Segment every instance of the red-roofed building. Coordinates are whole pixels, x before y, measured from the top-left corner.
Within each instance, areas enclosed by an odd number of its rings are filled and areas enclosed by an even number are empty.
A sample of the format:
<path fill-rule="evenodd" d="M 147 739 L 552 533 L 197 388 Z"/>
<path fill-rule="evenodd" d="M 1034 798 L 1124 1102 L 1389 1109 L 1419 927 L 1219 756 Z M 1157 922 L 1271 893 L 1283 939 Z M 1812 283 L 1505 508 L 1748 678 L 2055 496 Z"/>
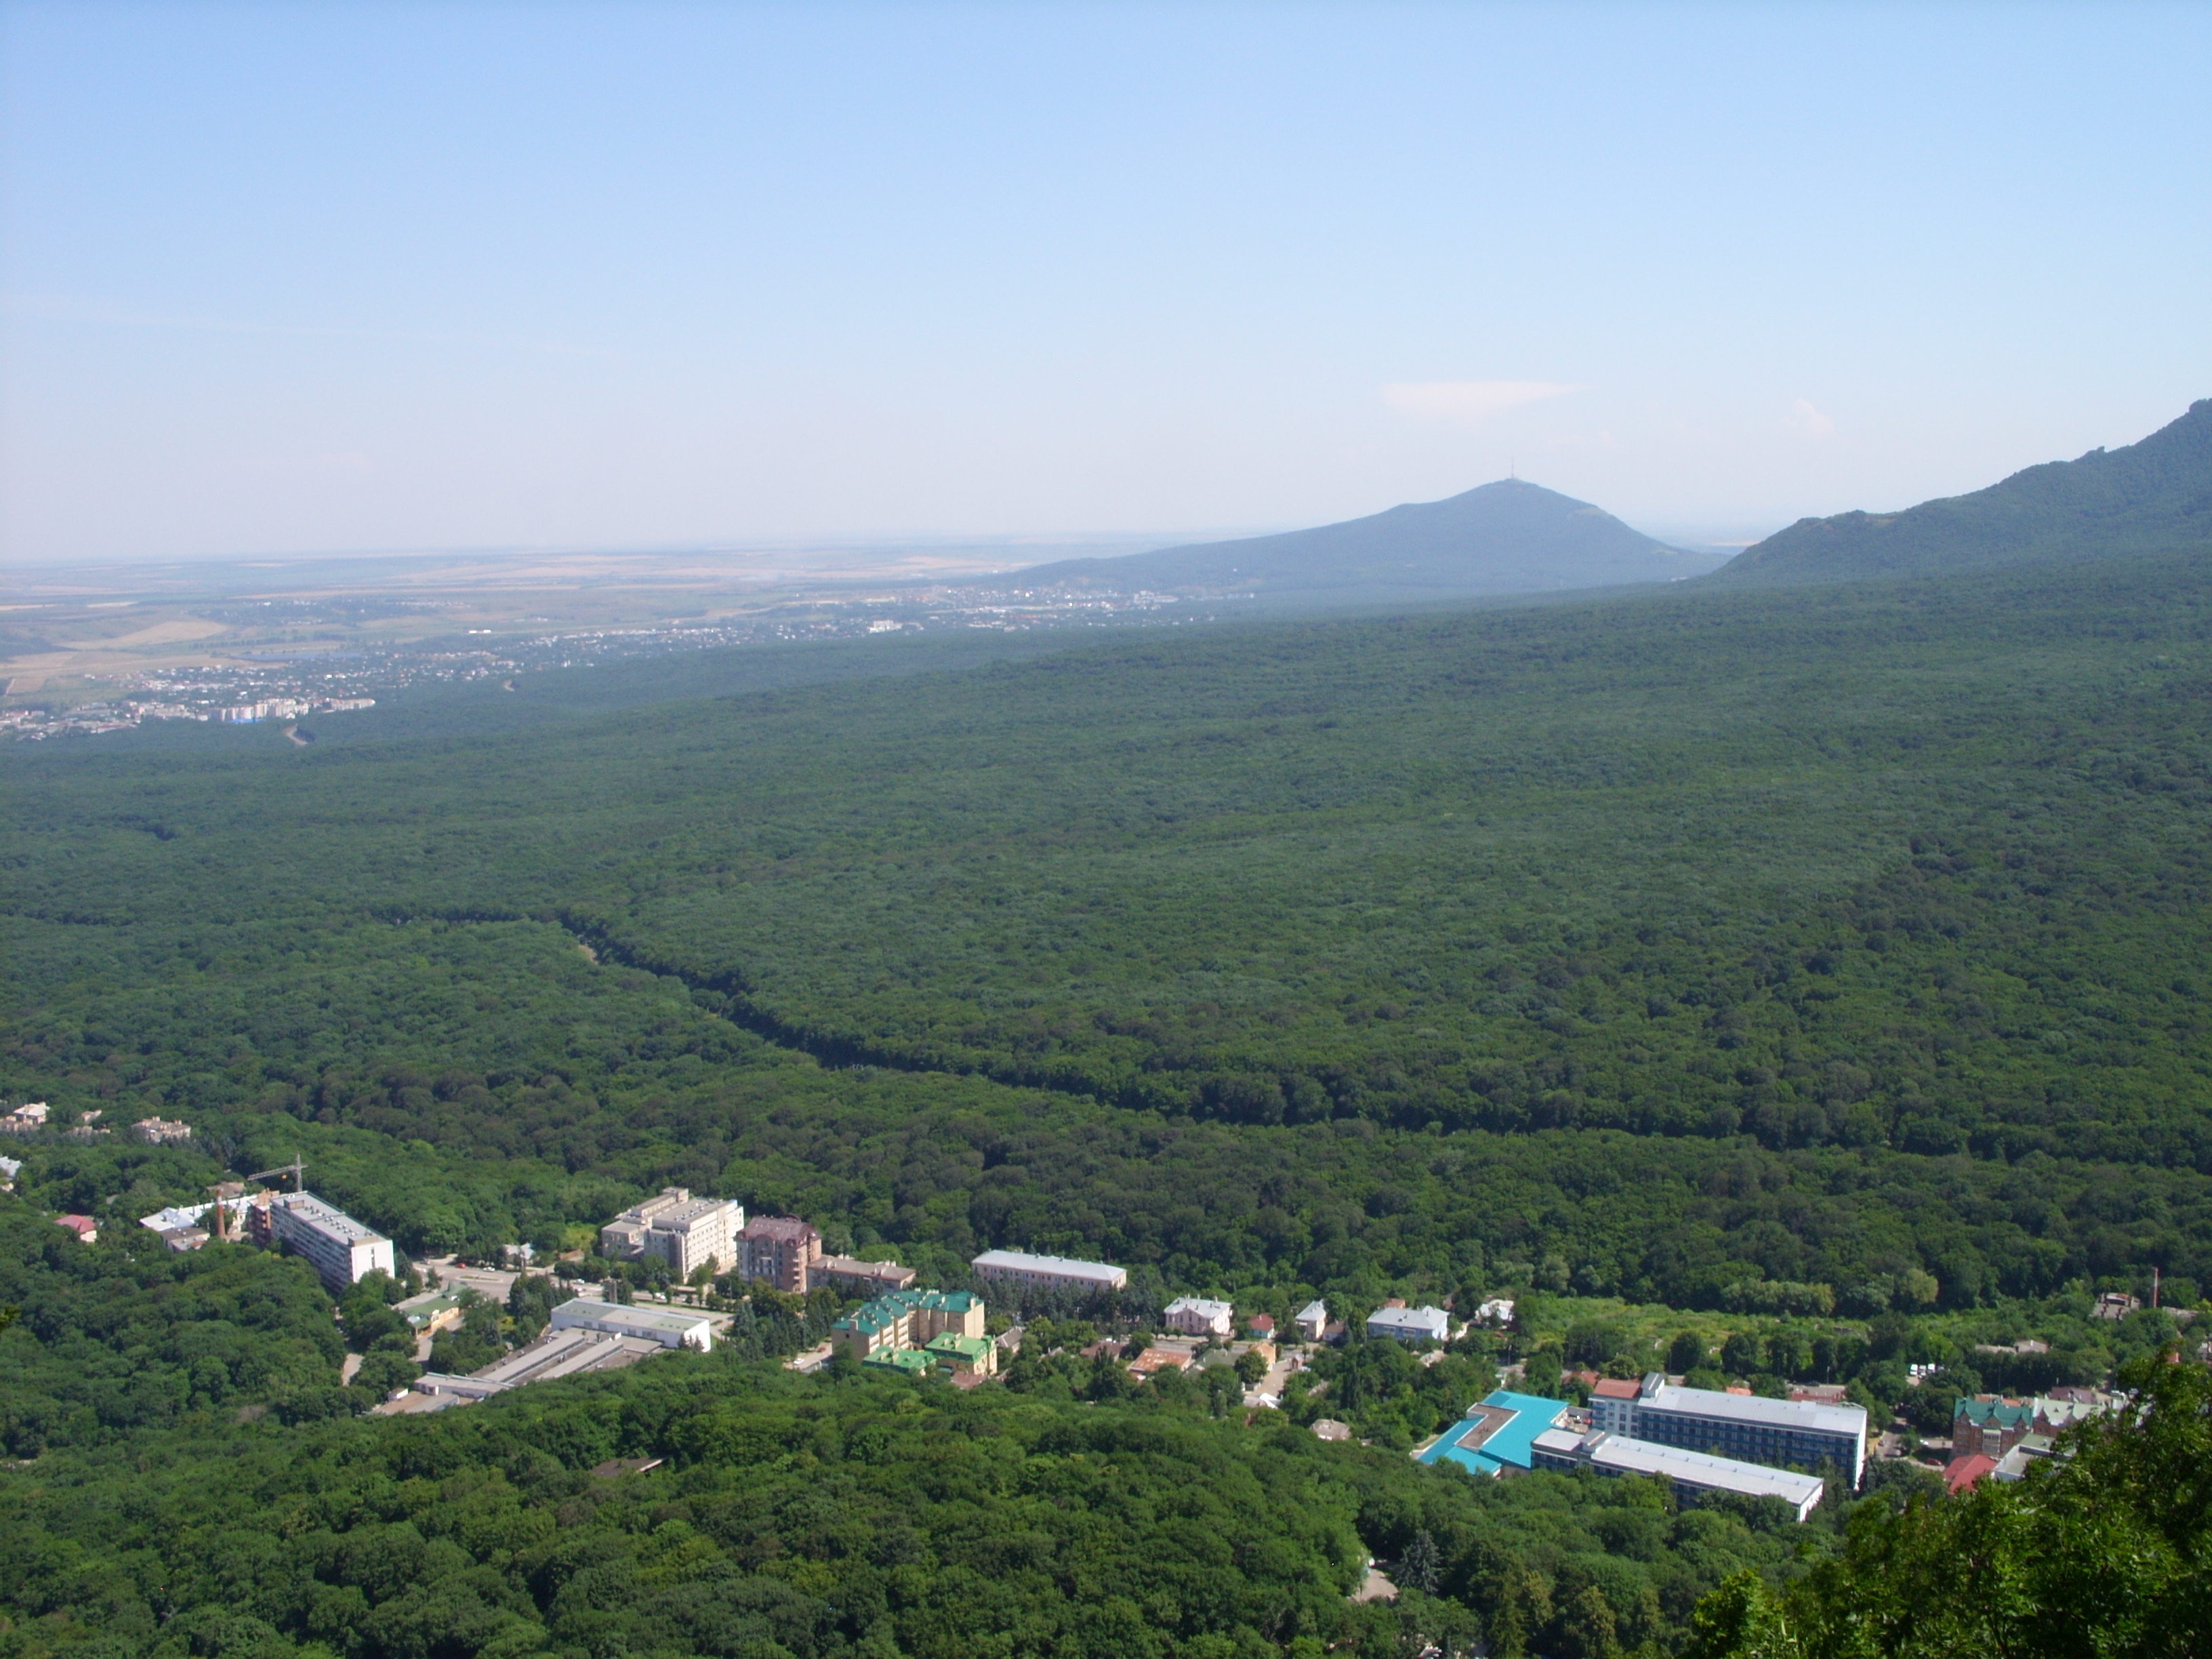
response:
<path fill-rule="evenodd" d="M 1248 1322 L 1248 1333 L 1253 1337 L 1261 1340 L 1273 1340 L 1276 1326 L 1271 1316 L 1263 1313 L 1253 1316 Z"/>
<path fill-rule="evenodd" d="M 1996 1461 L 1978 1452 L 1954 1459 L 1942 1473 L 1948 1492 L 1954 1496 L 1969 1490 L 1996 1468 Z"/>
<path fill-rule="evenodd" d="M 1594 1429 L 1634 1438 L 1634 1411 L 1640 1395 L 1640 1382 L 1628 1379 L 1601 1378 L 1591 1385 L 1589 1404 Z"/>
<path fill-rule="evenodd" d="M 98 1229 L 96 1221 L 93 1218 L 76 1214 L 65 1214 L 57 1218 L 57 1224 L 72 1231 L 82 1243 L 90 1243 L 96 1240 Z"/>

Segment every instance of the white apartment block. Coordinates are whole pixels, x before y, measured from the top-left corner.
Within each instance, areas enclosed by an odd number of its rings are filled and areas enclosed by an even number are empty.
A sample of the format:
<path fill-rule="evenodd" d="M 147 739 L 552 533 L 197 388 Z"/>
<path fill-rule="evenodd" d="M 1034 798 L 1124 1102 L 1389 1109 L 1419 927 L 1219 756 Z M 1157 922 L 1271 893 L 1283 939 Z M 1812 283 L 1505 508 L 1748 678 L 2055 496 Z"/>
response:
<path fill-rule="evenodd" d="M 732 1200 L 692 1197 L 687 1188 L 672 1188 L 634 1206 L 600 1230 L 601 1253 L 616 1259 L 656 1259 L 665 1262 L 676 1279 L 685 1279 L 703 1265 L 720 1274 L 740 1266 L 738 1237 L 746 1224 L 743 1206 Z"/>
<path fill-rule="evenodd" d="M 1193 1335 L 1226 1338 L 1231 1335 L 1233 1309 L 1230 1302 L 1179 1297 L 1165 1307 L 1162 1318 L 1167 1329 Z"/>
<path fill-rule="evenodd" d="M 970 1267 L 978 1279 L 1097 1291 L 1127 1288 L 1127 1270 L 1105 1263 L 995 1249 L 973 1258 Z"/>
<path fill-rule="evenodd" d="M 326 1287 L 336 1295 L 371 1272 L 396 1273 L 392 1243 L 310 1193 L 272 1195 L 269 1204 L 269 1218 L 275 1242 L 285 1250 L 305 1257 L 316 1269 Z"/>

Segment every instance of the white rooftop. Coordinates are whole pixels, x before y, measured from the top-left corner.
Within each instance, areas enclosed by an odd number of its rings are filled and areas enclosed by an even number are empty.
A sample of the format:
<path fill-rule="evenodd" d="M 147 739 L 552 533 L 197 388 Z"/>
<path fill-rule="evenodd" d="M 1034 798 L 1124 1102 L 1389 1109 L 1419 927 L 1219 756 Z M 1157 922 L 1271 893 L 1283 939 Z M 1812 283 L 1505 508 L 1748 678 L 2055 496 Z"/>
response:
<path fill-rule="evenodd" d="M 1689 1388 L 1662 1382 L 1655 1386 L 1647 1381 L 1639 1397 L 1639 1407 L 1779 1428 L 1864 1437 L 1868 1415 L 1863 1407 L 1781 1400 Z"/>
<path fill-rule="evenodd" d="M 330 1235 L 349 1243 L 386 1242 L 383 1236 L 310 1192 L 278 1195 L 271 1200 L 272 1206 L 283 1208 L 309 1221 Z"/>
<path fill-rule="evenodd" d="M 1449 1331 L 1450 1317 L 1443 1310 L 1425 1304 L 1419 1308 L 1378 1309 L 1370 1315 L 1366 1322 L 1370 1330 L 1377 1326 L 1427 1334 Z"/>
<path fill-rule="evenodd" d="M 574 1298 L 557 1305 L 554 1310 L 557 1316 L 562 1308 L 574 1307 L 578 1310 L 569 1317 L 586 1317 L 605 1323 L 619 1323 L 636 1328 L 687 1334 L 702 1327 L 711 1327 L 714 1322 L 708 1316 L 672 1310 Z"/>
<path fill-rule="evenodd" d="M 1181 1311 L 1190 1311 L 1209 1319 L 1229 1316 L 1232 1311 L 1232 1305 L 1230 1302 L 1183 1297 L 1176 1298 L 1167 1305 L 1164 1313 L 1170 1315 Z"/>
<path fill-rule="evenodd" d="M 974 1257 L 971 1266 L 981 1271 L 998 1269 L 1019 1273 L 1087 1279 L 1118 1285 L 1126 1281 L 1127 1271 L 1112 1264 L 995 1249 Z"/>
<path fill-rule="evenodd" d="M 1589 1456 L 1594 1467 L 1623 1474 L 1663 1476 L 1694 1486 L 1713 1487 L 1751 1496 L 1770 1496 L 1780 1498 L 1802 1512 L 1825 1490 L 1820 1478 L 1614 1435 L 1600 1437 Z"/>

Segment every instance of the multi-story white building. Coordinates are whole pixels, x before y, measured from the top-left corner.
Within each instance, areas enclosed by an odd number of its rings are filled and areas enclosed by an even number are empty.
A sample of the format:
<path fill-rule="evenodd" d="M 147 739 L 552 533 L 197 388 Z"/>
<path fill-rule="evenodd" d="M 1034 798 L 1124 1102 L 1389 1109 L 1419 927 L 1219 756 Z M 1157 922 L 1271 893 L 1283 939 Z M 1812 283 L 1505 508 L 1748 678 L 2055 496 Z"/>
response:
<path fill-rule="evenodd" d="M 1316 1299 L 1305 1305 L 1294 1318 L 1294 1324 L 1301 1338 L 1309 1342 L 1320 1342 L 1328 1327 L 1328 1316 L 1325 1301 Z"/>
<path fill-rule="evenodd" d="M 1618 1432 L 1649 1442 L 1776 1467 L 1834 1465 L 1856 1488 L 1863 1471 L 1868 1415 L 1863 1407 L 1770 1399 L 1668 1384 L 1662 1373 L 1646 1374 Z"/>
<path fill-rule="evenodd" d="M 1820 1478 L 1635 1438 L 1597 1429 L 1585 1434 L 1556 1427 L 1538 1434 L 1531 1443 L 1529 1462 L 1533 1468 L 1568 1474 L 1585 1466 L 1607 1477 L 1627 1474 L 1668 1478 L 1680 1501 L 1687 1507 L 1706 1493 L 1719 1492 L 1752 1498 L 1774 1497 L 1789 1505 L 1798 1522 L 1804 1522 L 1824 1495 L 1824 1483 Z"/>
<path fill-rule="evenodd" d="M 1366 1334 L 1371 1338 L 1385 1337 L 1401 1341 L 1449 1340 L 1451 1318 L 1445 1310 L 1429 1305 L 1418 1308 L 1382 1308 L 1370 1314 L 1365 1323 Z"/>
<path fill-rule="evenodd" d="M 394 1274 L 395 1262 L 392 1242 L 311 1193 L 276 1194 L 268 1200 L 268 1219 L 274 1242 L 282 1249 L 307 1258 L 334 1295 L 374 1270 Z"/>
<path fill-rule="evenodd" d="M 1229 1302 L 1180 1297 L 1167 1305 L 1163 1315 L 1163 1322 L 1168 1329 L 1188 1334 L 1226 1338 L 1231 1334 L 1233 1308 Z"/>
<path fill-rule="evenodd" d="M 1126 1289 L 1127 1271 L 1110 1264 L 994 1249 L 974 1258 L 970 1267 L 979 1279 L 1096 1291 Z"/>
<path fill-rule="evenodd" d="M 634 1206 L 600 1230 L 602 1254 L 618 1259 L 656 1259 L 665 1262 L 677 1279 L 686 1279 L 702 1266 L 710 1266 L 717 1274 L 740 1267 L 738 1237 L 746 1223 L 742 1206 L 732 1200 L 693 1198 L 687 1188 L 672 1188 Z"/>
<path fill-rule="evenodd" d="M 1632 1434 L 1637 1403 L 1640 1395 L 1640 1385 L 1634 1381 L 1605 1378 L 1597 1382 L 1589 1393 L 1589 1405 L 1593 1429 L 1626 1436 Z"/>

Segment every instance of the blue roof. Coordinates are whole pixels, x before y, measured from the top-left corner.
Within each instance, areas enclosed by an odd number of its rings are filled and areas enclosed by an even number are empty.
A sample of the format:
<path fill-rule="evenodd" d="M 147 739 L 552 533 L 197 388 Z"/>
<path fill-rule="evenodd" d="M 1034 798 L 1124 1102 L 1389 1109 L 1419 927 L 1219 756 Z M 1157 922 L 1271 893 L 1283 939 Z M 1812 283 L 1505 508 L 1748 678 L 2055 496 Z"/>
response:
<path fill-rule="evenodd" d="M 1526 1395 L 1499 1389 L 1486 1396 L 1481 1404 L 1512 1412 L 1513 1416 L 1481 1443 L 1478 1450 L 1461 1447 L 1461 1438 L 1480 1429 L 1486 1419 L 1466 1418 L 1445 1431 L 1418 1460 L 1425 1465 L 1448 1460 L 1483 1476 L 1493 1476 L 1508 1468 L 1527 1472 L 1531 1467 L 1531 1443 L 1537 1435 L 1550 1428 L 1568 1403 L 1564 1401 Z"/>

